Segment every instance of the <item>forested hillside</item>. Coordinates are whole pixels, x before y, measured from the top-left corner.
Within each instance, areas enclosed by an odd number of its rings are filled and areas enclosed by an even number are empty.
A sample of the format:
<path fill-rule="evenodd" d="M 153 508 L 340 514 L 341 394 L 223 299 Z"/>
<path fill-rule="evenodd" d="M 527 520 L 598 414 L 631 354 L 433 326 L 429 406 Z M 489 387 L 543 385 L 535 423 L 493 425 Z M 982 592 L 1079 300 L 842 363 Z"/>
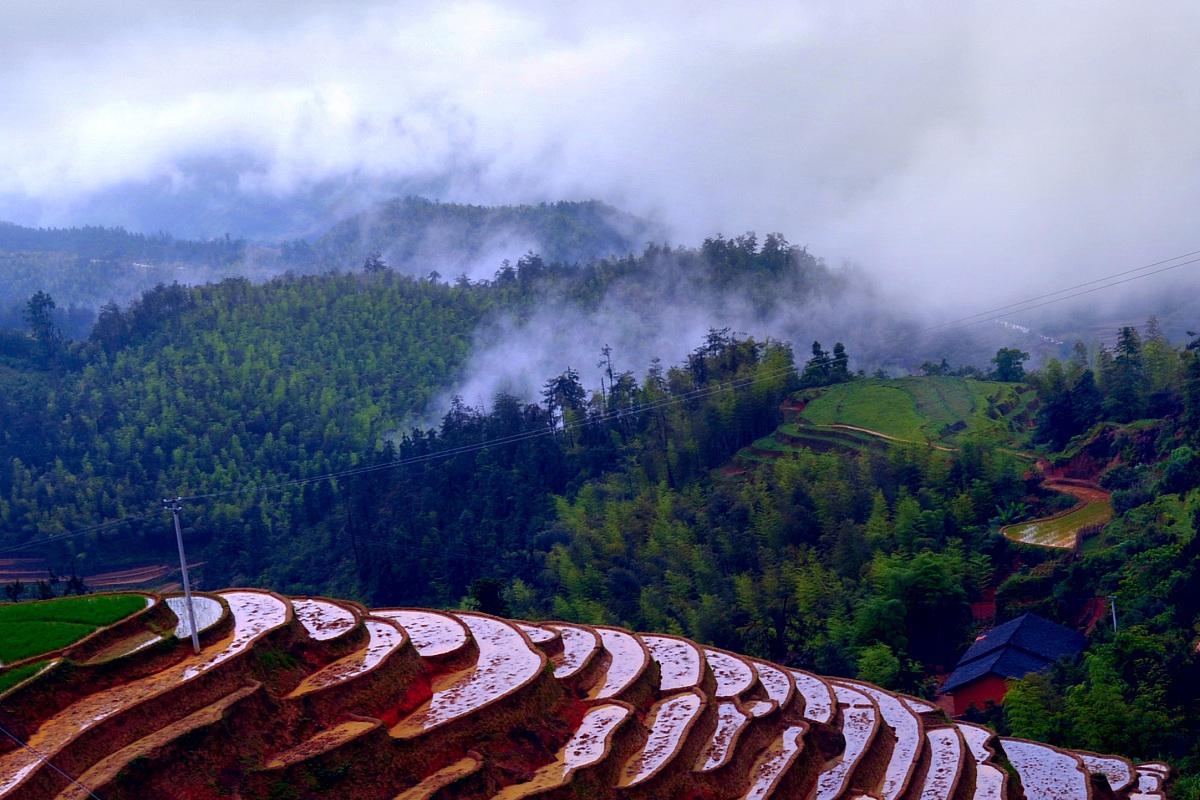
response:
<path fill-rule="evenodd" d="M 400 436 L 437 407 L 430 404 L 456 382 L 479 321 L 491 313 L 522 315 L 553 297 L 583 309 L 600 301 L 609 285 L 651 274 L 667 252 L 651 248 L 642 257 L 596 262 L 582 269 L 529 257 L 501 270 L 492 281 L 447 283 L 406 277 L 385 268 L 370 272 L 280 278 L 257 286 L 239 278 L 201 287 L 159 287 L 127 308 L 105 307 L 86 341 L 66 341 L 56 326 L 49 298 L 41 294 L 27 305 L 31 333 L 0 338 L 4 389 L 0 394 L 4 452 L 0 460 L 0 510 L 6 545 L 142 511 L 163 496 L 222 492 L 249 485 L 294 480 L 386 457 L 388 448 L 437 446 L 424 431 Z M 322 562 L 304 579 L 314 587 L 340 578 L 345 592 L 363 591 L 356 578 L 344 576 L 351 552 L 340 547 L 336 559 L 320 552 L 331 532 L 345 532 L 344 514 L 331 498 L 346 496 L 326 483 L 273 495 L 235 494 L 206 505 L 204 530 L 235 552 L 247 548 L 247 556 L 220 560 L 223 579 L 287 581 L 286 559 L 262 559 L 251 550 L 287 540 L 290 556 L 311 551 Z M 520 423 L 545 432 L 553 420 L 596 412 L 594 402 L 624 407 L 664 393 L 685 394 L 740 375 L 781 348 L 716 333 L 678 375 L 656 367 L 642 384 L 628 371 L 610 369 L 599 401 L 594 401 L 573 370 L 562 374 L 555 407 Z M 820 264 L 798 248 L 760 250 L 748 239 L 739 246 L 669 253 L 696 266 L 692 280 L 715 284 L 735 279 L 790 287 L 829 285 Z M 745 432 L 710 425 L 713 441 L 696 455 L 692 424 L 682 420 L 677 469 L 684 475 L 698 459 L 713 467 L 740 447 Z M 63 573 L 126 557 L 127 550 L 101 542 L 74 541 L 55 558 Z M 766 396 L 746 430 L 759 435 L 773 426 L 780 394 Z M 446 602 L 459 596 L 462 582 L 436 590 L 424 585 L 412 589 Z M 467 440 L 490 429 L 446 426 L 437 436 Z M 118 534 L 158 540 L 158 526 L 133 523 Z M 612 454 L 588 453 L 584 463 L 593 475 L 614 463 Z M 566 483 L 532 486 L 544 500 Z M 515 406 L 528 416 L 522 402 L 503 399 L 495 408 Z M 448 420 L 483 413 L 463 408 Z"/>
<path fill-rule="evenodd" d="M 533 319 L 544 308 L 602 311 L 614 292 L 630 305 L 729 289 L 766 315 L 788 300 L 838 297 L 855 285 L 780 237 L 743 237 L 575 265 L 525 256 L 482 282 L 405 276 L 381 261 L 351 272 L 156 288 L 125 308 L 106 306 L 86 340 L 63 337 L 46 294 L 25 307 L 29 331 L 0 338 L 0 549 L 20 546 L 61 577 L 171 562 L 173 543 L 160 498 L 183 495 L 185 531 L 202 585 L 263 585 L 286 591 L 347 595 L 378 605 L 472 606 L 490 612 L 654 629 L 926 695 L 986 622 L 976 610 L 993 602 L 1000 619 L 1031 609 L 1091 635 L 1082 664 L 1018 683 L 1007 708 L 989 717 L 1004 729 L 1080 747 L 1197 763 L 1196 643 L 1200 613 L 1191 591 L 1200 559 L 1195 550 L 1200 478 L 1200 367 L 1195 350 L 1126 328 L 1113 351 L 1080 346 L 1070 360 L 1026 373 L 1027 354 L 1005 347 L 989 364 L 955 370 L 930 361 L 927 378 L 867 379 L 855 371 L 855 350 L 813 343 L 799 360 L 789 343 L 713 329 L 677 364 L 637 364 L 595 341 L 595 384 L 572 363 L 544 377 L 538 397 L 499 392 L 483 407 L 442 400 L 478 364 L 479 332 L 498 316 Z M 1083 481 L 1112 492 L 1113 521 L 1080 534 L 1081 546 L 1057 551 L 1012 542 L 1001 528 L 1066 510 L 1074 500 L 1053 488 L 1056 479 Z M 1094 612 L 1115 595 L 1122 620 L 1115 634 Z M 840 425 L 857 429 L 850 438 L 825 435 Z"/>

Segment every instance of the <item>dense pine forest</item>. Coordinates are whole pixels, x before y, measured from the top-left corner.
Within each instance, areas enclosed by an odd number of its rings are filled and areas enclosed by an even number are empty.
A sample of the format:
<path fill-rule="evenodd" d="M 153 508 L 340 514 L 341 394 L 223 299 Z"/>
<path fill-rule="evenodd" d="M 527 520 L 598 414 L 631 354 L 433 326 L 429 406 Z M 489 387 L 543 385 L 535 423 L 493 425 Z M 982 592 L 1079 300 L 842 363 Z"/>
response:
<path fill-rule="evenodd" d="M 781 236 L 745 236 L 576 264 L 529 254 L 484 280 L 403 274 L 374 246 L 355 270 L 149 289 L 130 305 L 106 304 L 84 337 L 64 332 L 52 286 L 23 303 L 23 330 L 0 334 L 0 543 L 7 556 L 35 555 L 65 579 L 145 563 L 170 563 L 173 545 L 159 501 L 182 494 L 186 534 L 204 586 L 245 585 L 355 597 L 373 605 L 471 606 L 499 614 L 608 623 L 683 634 L 700 641 L 927 695 L 985 624 L 971 610 L 994 599 L 1000 620 L 1031 610 L 1076 628 L 1096 598 L 1116 598 L 1118 629 L 1091 620 L 1089 646 L 1081 662 L 1017 682 L 1003 708 L 984 716 L 1011 733 L 1097 750 L 1171 759 L 1195 775 L 1200 766 L 1197 666 L 1200 499 L 1200 341 L 1171 345 L 1154 325 L 1123 328 L 1114 348 L 1077 345 L 1071 355 L 1027 372 L 1028 353 L 1006 347 L 988 364 L 925 363 L 926 381 L 959 381 L 984 400 L 979 431 L 964 422 L 946 425 L 939 441 L 820 439 L 773 452 L 762 438 L 788 431 L 797 409 L 837 387 L 888 387 L 885 374 L 868 381 L 842 342 L 792 344 L 714 328 L 678 363 L 637 364 L 596 341 L 594 361 L 545 375 L 539 397 L 501 392 L 480 407 L 453 396 L 486 323 L 501 314 L 526 319 L 551 302 L 582 312 L 598 309 L 616 286 L 628 303 L 652 304 L 665 285 L 737 291 L 756 309 L 853 292 L 852 282 Z M 1068 553 L 1021 545 L 1000 534 L 1001 526 L 1068 508 L 1071 502 L 1042 485 L 1045 472 L 1095 481 L 1111 493 L 1115 516 Z M 1184 777 L 1179 796 L 1197 796 L 1197 778 Z M 146 239 L 138 247 L 171 247 L 167 240 Z"/>

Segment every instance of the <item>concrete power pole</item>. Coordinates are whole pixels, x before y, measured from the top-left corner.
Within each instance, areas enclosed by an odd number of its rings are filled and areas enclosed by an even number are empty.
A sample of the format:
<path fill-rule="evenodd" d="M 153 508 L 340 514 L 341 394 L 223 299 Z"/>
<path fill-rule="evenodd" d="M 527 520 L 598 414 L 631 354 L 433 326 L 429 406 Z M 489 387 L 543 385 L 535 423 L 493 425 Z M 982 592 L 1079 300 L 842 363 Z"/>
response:
<path fill-rule="evenodd" d="M 1112 618 L 1113 631 L 1116 632 L 1118 626 L 1117 622 L 1116 599 L 1116 595 L 1108 596 Z"/>
<path fill-rule="evenodd" d="M 181 498 L 177 497 L 173 499 L 164 499 L 163 504 L 165 509 L 172 512 L 179 556 L 185 600 L 192 643 L 194 652 L 199 655 L 200 648 L 188 570 L 181 528 L 180 513 L 182 509 Z"/>

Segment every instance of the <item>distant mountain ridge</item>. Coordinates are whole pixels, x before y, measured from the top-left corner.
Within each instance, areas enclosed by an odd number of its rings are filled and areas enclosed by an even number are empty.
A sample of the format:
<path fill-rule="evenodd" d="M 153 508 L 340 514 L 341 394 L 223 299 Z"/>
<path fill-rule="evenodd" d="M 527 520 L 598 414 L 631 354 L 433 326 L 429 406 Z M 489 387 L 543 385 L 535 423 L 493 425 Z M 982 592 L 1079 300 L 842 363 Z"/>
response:
<path fill-rule="evenodd" d="M 285 260 L 359 266 L 370 254 L 379 253 L 394 269 L 424 274 L 434 269 L 448 276 L 465 272 L 474 277 L 491 277 L 503 259 L 513 260 L 531 250 L 547 261 L 587 263 L 600 258 L 625 255 L 641 247 L 649 239 L 661 239 L 663 234 L 647 221 L 596 200 L 493 206 L 448 203 L 412 196 L 390 200 L 336 224 L 309 247 L 293 242 L 285 251 Z"/>
<path fill-rule="evenodd" d="M 601 257 L 627 254 L 662 233 L 648 222 L 596 200 L 501 206 L 463 205 L 410 196 L 391 200 L 337 222 L 331 220 L 326 232 L 312 240 L 296 239 L 276 244 L 253 243 L 228 236 L 207 240 L 180 239 L 164 232 L 144 234 L 117 227 L 88 226 L 37 229 L 0 221 L 0 327 L 20 326 L 22 304 L 36 291 L 48 291 L 62 309 L 71 306 L 95 309 L 110 301 L 126 303 L 159 283 L 199 284 L 236 276 L 262 280 L 287 271 L 307 273 L 360 269 L 367 254 L 381 253 L 394 269 L 423 276 L 435 271 L 449 278 L 464 272 L 476 279 L 491 277 L 505 259 L 513 261 L 532 249 L 548 261 L 587 263 Z"/>

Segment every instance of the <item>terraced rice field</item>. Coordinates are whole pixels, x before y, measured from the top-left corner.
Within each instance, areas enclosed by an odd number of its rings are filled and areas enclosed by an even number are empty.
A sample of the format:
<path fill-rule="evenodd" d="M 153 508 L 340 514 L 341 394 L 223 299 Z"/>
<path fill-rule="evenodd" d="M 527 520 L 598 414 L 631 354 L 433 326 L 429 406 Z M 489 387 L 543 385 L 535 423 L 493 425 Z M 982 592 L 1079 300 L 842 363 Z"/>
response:
<path fill-rule="evenodd" d="M 49 600 L 0 605 L 0 665 L 19 661 L 52 652 L 77 642 L 100 628 L 111 624 L 145 608 L 148 600 L 142 594 L 65 597 Z"/>
<path fill-rule="evenodd" d="M 548 626 L 558 631 L 563 643 L 563 650 L 553 659 L 555 666 L 555 677 L 561 680 L 572 678 L 585 668 L 601 650 L 600 637 L 595 631 L 587 628 L 563 624 L 553 624 Z"/>
<path fill-rule="evenodd" d="M 818 723 L 830 723 L 834 718 L 837 706 L 837 701 L 829 683 L 815 675 L 797 670 L 791 670 L 790 674 L 796 686 L 796 690 L 801 693 L 805 700 L 805 718 L 810 721 Z"/>
<path fill-rule="evenodd" d="M 225 610 L 218 599 L 198 594 L 194 594 L 192 598 L 192 616 L 194 616 L 198 633 L 203 632 L 213 626 L 223 617 Z M 191 629 L 186 598 L 181 595 L 166 596 L 165 601 L 176 615 L 178 619 L 174 634 L 178 638 L 190 637 Z M 301 601 L 295 601 L 294 606 Z"/>
<path fill-rule="evenodd" d="M 633 787 L 647 782 L 670 764 L 679 754 L 690 730 L 699 718 L 705 702 L 700 693 L 692 691 L 676 695 L 659 702 L 651 711 L 647 721 L 648 737 L 641 750 L 626 762 L 618 787 L 623 788 Z"/>
<path fill-rule="evenodd" d="M 603 648 L 610 659 L 610 664 L 604 679 L 596 688 L 592 696 L 597 699 L 605 699 L 619 696 L 637 681 L 648 666 L 650 658 L 646 647 L 633 634 L 613 628 L 597 627 L 596 630 L 601 639 Z"/>
<path fill-rule="evenodd" d="M 759 682 L 769 699 L 780 707 L 787 707 L 790 703 L 795 694 L 796 688 L 794 681 L 785 670 L 773 665 L 757 661 L 751 662 Z M 809 711 L 806 701 L 805 714 Z"/>
<path fill-rule="evenodd" d="M 0 800 L 85 800 L 90 796 L 274 799 L 299 786 L 303 797 L 366 800 L 508 800 L 554 798 L 860 800 L 1017 799 L 1000 764 L 1012 763 L 1028 800 L 1091 800 L 1090 776 L 1103 776 L 1118 800 L 1167 800 L 1172 772 L 1166 764 L 1133 764 L 1118 756 L 1069 752 L 1032 742 L 998 738 L 982 727 L 952 722 L 927 702 L 854 681 L 830 679 L 666 636 L 560 622 L 513 622 L 470 612 L 385 609 L 374 612 L 319 598 L 288 599 L 261 592 L 234 590 L 216 594 L 230 616 L 207 633 L 201 654 L 192 655 L 189 642 L 168 637 L 156 648 L 125 654 L 131 678 L 114 683 L 84 661 L 69 672 L 77 693 L 58 704 L 42 689 L 56 680 L 54 667 L 34 674 L 0 698 L 0 721 L 32 749 L 0 741 Z"/>
<path fill-rule="evenodd" d="M 632 718 L 633 712 L 626 706 L 613 704 L 603 704 L 592 708 L 586 713 L 578 727 L 553 761 L 540 768 L 529 781 L 510 785 L 495 795 L 493 800 L 516 800 L 545 793 L 569 785 L 576 773 L 600 763 L 609 755 L 614 737 L 619 728 Z"/>
<path fill-rule="evenodd" d="M 860 764 L 869 751 L 879 733 L 880 724 L 878 708 L 868 696 L 842 685 L 834 683 L 833 688 L 834 694 L 841 709 L 841 732 L 844 742 L 844 748 L 840 756 L 824 769 L 817 779 L 815 800 L 837 800 L 852 787 L 852 781 Z"/>
<path fill-rule="evenodd" d="M 1009 442 L 1015 436 L 1006 418 L 1020 411 L 1027 400 L 1017 392 L 1018 385 L 949 377 L 914 377 L 889 380 L 866 379 L 829 387 L 809 402 L 800 415 L 808 423 L 819 426 L 843 425 L 872 430 L 904 441 L 952 443 L 967 435 L 984 437 L 997 442 Z"/>
<path fill-rule="evenodd" d="M 955 723 L 956 727 L 966 743 L 970 755 L 975 761 L 975 800 L 999 800 L 1007 796 L 1008 775 L 999 767 L 992 763 L 995 754 L 994 743 L 996 738 L 992 732 L 980 726 L 967 723 Z"/>
<path fill-rule="evenodd" d="M 751 689 L 756 681 L 755 672 L 747 661 L 735 655 L 706 648 L 704 654 L 710 669 L 713 673 L 716 683 L 715 696 L 722 698 L 738 697 Z"/>
<path fill-rule="evenodd" d="M 1103 490 L 1063 483 L 1049 483 L 1050 488 L 1073 496 L 1080 502 L 1077 506 L 1061 514 L 1006 526 L 1001 529 L 1002 534 L 1011 540 L 1025 544 L 1064 549 L 1071 549 L 1076 546 L 1078 535 L 1083 530 L 1107 523 L 1113 516 L 1111 496 Z"/>
<path fill-rule="evenodd" d="M 692 643 L 682 639 L 659 635 L 644 635 L 640 637 L 654 661 L 658 663 L 661 673 L 661 687 L 664 692 L 685 689 L 699 686 L 704 676 L 704 660 L 699 649 Z"/>
<path fill-rule="evenodd" d="M 860 683 L 846 681 L 841 683 L 871 698 L 879 709 L 883 722 L 890 730 L 896 741 L 881 784 L 878 788 L 878 795 L 884 800 L 897 800 L 907 788 L 917 761 L 916 756 L 922 746 L 923 725 L 918 717 L 897 697 L 878 688 Z"/>
<path fill-rule="evenodd" d="M 387 620 L 369 619 L 364 622 L 369 636 L 368 645 L 330 664 L 310 675 L 296 687 L 288 697 L 297 697 L 308 693 L 322 690 L 343 683 L 374 668 L 405 642 L 403 629 Z"/>
<path fill-rule="evenodd" d="M 971 755 L 964 752 L 966 746 L 960 733 L 951 726 L 928 731 L 926 735 L 927 745 L 930 752 L 930 764 L 922 788 L 919 800 L 951 800 L 963 770 L 963 761 Z"/>
<path fill-rule="evenodd" d="M 1087 792 L 1089 785 L 1088 775 L 1079 756 L 1047 745 L 1017 739 L 1002 738 L 1001 746 L 1019 776 L 1024 787 L 1027 800 L 1058 800 L 1065 797 L 1078 797 Z"/>
<path fill-rule="evenodd" d="M 761 755 L 753 771 L 754 777 L 749 790 L 745 796 L 746 800 L 765 800 L 775 794 L 775 789 L 802 749 L 805 728 L 797 725 L 787 728 L 775 743 Z"/>
<path fill-rule="evenodd" d="M 391 734 L 397 738 L 411 738 L 467 715 L 515 691 L 535 678 L 546 661 L 545 657 L 525 646 L 526 640 L 515 625 L 479 614 L 462 614 L 458 616 L 480 649 L 476 664 L 462 675 L 456 674 L 439 683 L 427 704 L 410 718 L 393 727 Z"/>
<path fill-rule="evenodd" d="M 469 635 L 463 623 L 449 614 L 422 610 L 402 610 L 385 609 L 374 611 L 374 615 L 395 621 L 407 632 L 418 652 L 425 658 L 450 655 L 466 647 L 469 641 Z"/>
<path fill-rule="evenodd" d="M 876 452 L 898 445 L 921 445 L 952 452 L 964 439 L 982 440 L 1004 447 L 1018 449 L 1027 437 L 1031 392 L 1020 393 L 1018 385 L 949 377 L 913 377 L 890 380 L 864 379 L 795 394 L 783 407 L 785 422 L 770 435 L 759 439 L 738 453 L 734 466 L 727 468 L 728 474 L 740 474 L 748 466 L 790 456 L 800 450 L 829 451 L 854 454 Z"/>
<path fill-rule="evenodd" d="M 734 701 L 724 701 L 718 704 L 716 728 L 697 762 L 697 769 L 702 772 L 707 772 L 721 767 L 728 763 L 734 752 L 738 738 L 750 722 L 751 718 Z"/>
<path fill-rule="evenodd" d="M 358 623 L 358 614 L 348 606 L 317 598 L 299 598 L 292 601 L 295 614 L 313 639 L 321 641 L 337 638 L 352 629 Z"/>

